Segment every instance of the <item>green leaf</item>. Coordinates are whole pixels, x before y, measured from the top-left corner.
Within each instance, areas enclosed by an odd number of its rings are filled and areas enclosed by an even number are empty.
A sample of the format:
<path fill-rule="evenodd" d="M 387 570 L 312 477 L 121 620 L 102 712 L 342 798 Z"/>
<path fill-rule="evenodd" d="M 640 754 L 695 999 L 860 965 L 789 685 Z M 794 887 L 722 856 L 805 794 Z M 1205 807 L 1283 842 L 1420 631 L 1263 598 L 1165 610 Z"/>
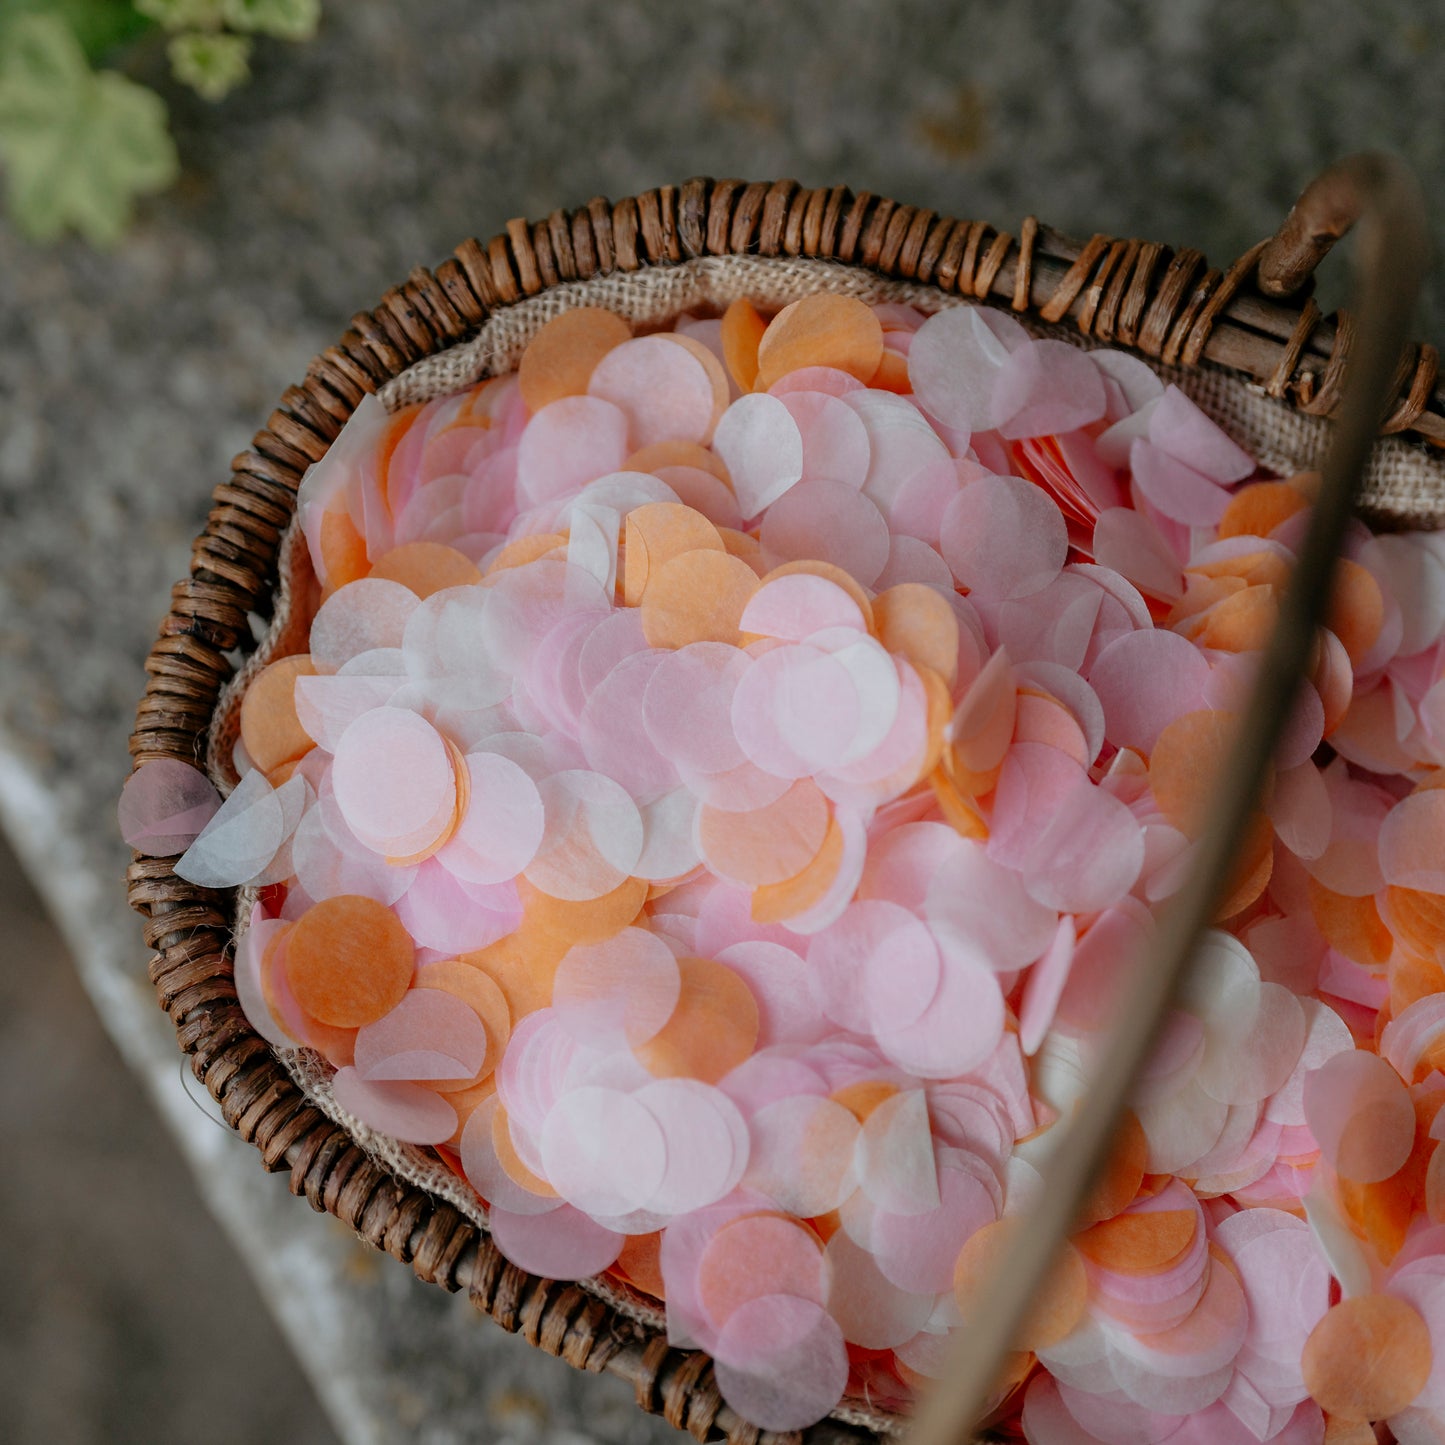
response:
<path fill-rule="evenodd" d="M 93 61 L 150 29 L 151 21 L 127 0 L 0 0 L 0 31 L 4 30 L 8 22 L 21 15 L 40 13 L 58 16 L 68 25 L 88 57 Z"/>
<path fill-rule="evenodd" d="M 248 61 L 251 45 L 249 38 L 229 34 L 199 31 L 175 36 L 168 44 L 167 50 L 176 78 L 192 87 L 204 98 L 213 102 L 218 101 L 250 76 Z"/>
<path fill-rule="evenodd" d="M 235 30 L 262 33 L 286 40 L 305 40 L 314 37 L 320 18 L 320 0 L 223 0 L 223 12 L 226 23 Z"/>
<path fill-rule="evenodd" d="M 171 32 L 199 30 L 221 30 L 223 23 L 222 0 L 134 0 L 135 9 Z"/>
<path fill-rule="evenodd" d="M 14 19 L 0 35 L 0 157 L 5 164 L 10 211 L 20 227 L 35 239 L 52 239 L 71 226 L 96 245 L 114 245 L 130 220 L 134 195 L 168 187 L 178 174 L 178 158 L 167 130 L 165 104 L 152 92 L 113 72 L 93 73 L 75 36 L 58 16 L 36 14 Z"/>

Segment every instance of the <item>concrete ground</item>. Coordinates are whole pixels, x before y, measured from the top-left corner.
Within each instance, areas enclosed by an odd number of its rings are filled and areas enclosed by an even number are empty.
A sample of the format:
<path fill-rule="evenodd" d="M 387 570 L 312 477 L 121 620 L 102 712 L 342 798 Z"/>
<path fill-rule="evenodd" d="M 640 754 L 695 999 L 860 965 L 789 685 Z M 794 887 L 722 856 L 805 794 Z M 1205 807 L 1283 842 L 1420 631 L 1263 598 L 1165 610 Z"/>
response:
<path fill-rule="evenodd" d="M 1335 156 L 1380 145 L 1405 154 L 1423 178 L 1436 237 L 1445 236 L 1445 95 L 1439 60 L 1445 0 L 1300 0 L 1224 5 L 1205 0 L 785 0 L 324 0 L 322 32 L 312 44 L 259 46 L 252 83 L 215 107 L 170 83 L 159 44 L 127 62 L 166 95 L 184 169 L 175 189 L 143 205 L 136 228 L 113 253 L 25 243 L 0 217 L 0 814 L 74 942 L 79 978 L 6 856 L 0 874 L 0 1443 L 326 1442 L 332 1437 L 292 1358 L 300 1359 L 347 1445 L 660 1443 L 619 1382 L 575 1375 L 320 1220 L 181 1099 L 174 1036 L 144 981 L 146 952 L 119 883 L 127 857 L 111 822 L 146 651 L 225 466 L 314 353 L 417 262 L 436 262 L 466 235 L 491 236 L 510 218 L 706 174 L 853 186 L 1013 229 L 1028 212 L 1077 235 L 1097 230 L 1201 246 L 1221 265 L 1276 227 L 1301 185 Z M 1418 334 L 1445 343 L 1445 290 L 1434 286 Z"/>
<path fill-rule="evenodd" d="M 282 1440 L 327 1445 L 335 1436 L 254 1286 L 200 1197 L 177 1149 L 104 1031 L 60 938 L 7 846 L 0 839 L 0 1154 L 5 1176 L 0 1192 L 0 1439 L 8 1445 L 255 1445 Z"/>

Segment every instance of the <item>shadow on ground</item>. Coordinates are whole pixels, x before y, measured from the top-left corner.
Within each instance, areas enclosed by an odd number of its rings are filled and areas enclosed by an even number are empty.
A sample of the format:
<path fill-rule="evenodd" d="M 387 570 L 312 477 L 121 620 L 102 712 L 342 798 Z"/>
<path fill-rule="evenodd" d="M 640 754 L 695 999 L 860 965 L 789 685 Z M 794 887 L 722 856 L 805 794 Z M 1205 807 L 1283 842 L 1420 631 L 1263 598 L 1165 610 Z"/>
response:
<path fill-rule="evenodd" d="M 257 1445 L 281 1440 L 330 1445 L 332 1431 L 233 1250 L 203 1205 L 162 1123 L 102 1029 L 56 932 L 9 850 L 0 842 L 0 1235 L 0 1439 L 11 1445 Z"/>

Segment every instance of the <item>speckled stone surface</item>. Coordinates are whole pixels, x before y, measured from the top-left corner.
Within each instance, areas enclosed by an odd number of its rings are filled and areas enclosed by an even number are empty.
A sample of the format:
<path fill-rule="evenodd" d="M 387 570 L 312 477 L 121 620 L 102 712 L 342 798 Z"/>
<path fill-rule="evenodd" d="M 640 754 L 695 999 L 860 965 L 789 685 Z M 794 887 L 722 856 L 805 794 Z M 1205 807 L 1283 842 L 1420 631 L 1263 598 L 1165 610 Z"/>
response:
<path fill-rule="evenodd" d="M 313 1215 L 180 1097 L 169 1025 L 149 1000 L 139 930 L 124 906 L 112 812 L 145 653 L 215 484 L 278 394 L 359 309 L 419 261 L 436 261 L 466 234 L 490 235 L 509 217 L 705 174 L 847 183 L 1012 228 L 1027 211 L 1076 234 L 1100 230 L 1199 245 L 1221 263 L 1273 228 L 1304 181 L 1337 154 L 1384 144 L 1410 159 L 1426 184 L 1436 236 L 1445 236 L 1445 87 L 1439 83 L 1443 0 L 1319 0 L 1224 6 L 1196 0 L 938 5 L 937 0 L 792 0 L 787 4 L 661 0 L 329 0 L 322 36 L 308 46 L 263 48 L 253 85 L 213 108 L 166 85 L 158 54 L 134 56 L 133 69 L 165 85 L 186 172 L 114 254 L 28 247 L 0 223 L 0 812 L 60 916 L 92 996 L 201 1176 L 203 1190 L 251 1265 L 346 1441 L 657 1440 L 670 1433 L 632 1411 L 627 1391 L 542 1358 Z M 1419 332 L 1445 342 L 1445 309 L 1436 283 Z"/>

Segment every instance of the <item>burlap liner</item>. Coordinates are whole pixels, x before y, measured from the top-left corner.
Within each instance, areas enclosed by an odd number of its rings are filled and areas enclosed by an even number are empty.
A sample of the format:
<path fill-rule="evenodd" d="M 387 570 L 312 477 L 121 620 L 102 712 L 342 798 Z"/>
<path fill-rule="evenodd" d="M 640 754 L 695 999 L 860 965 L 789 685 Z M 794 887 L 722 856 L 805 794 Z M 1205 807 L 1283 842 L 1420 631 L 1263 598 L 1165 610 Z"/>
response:
<path fill-rule="evenodd" d="M 748 297 L 767 310 L 820 290 L 848 294 L 865 301 L 909 303 L 928 313 L 971 302 L 928 285 L 886 280 L 859 268 L 807 259 L 727 255 L 559 285 L 496 313 L 474 339 L 421 361 L 383 387 L 378 395 L 389 411 L 461 390 L 486 376 L 515 369 L 525 347 L 547 321 L 578 305 L 604 306 L 643 328 L 660 327 L 686 312 L 714 314 L 739 297 Z M 1321 466 L 1330 436 L 1329 424 L 1269 397 L 1260 389 L 1216 368 L 1175 369 L 1148 361 L 1163 378 L 1176 384 L 1268 469 L 1285 475 Z M 330 1083 L 333 1070 L 314 1050 L 300 1048 L 275 1051 L 306 1099 L 350 1134 L 361 1148 L 398 1177 L 450 1203 L 481 1229 L 487 1229 L 487 1211 L 479 1197 L 428 1149 L 399 1142 L 364 1125 L 337 1104 Z M 303 649 L 308 618 L 292 615 L 294 599 L 310 578 L 310 559 L 294 518 L 281 543 L 275 612 L 261 642 L 221 693 L 208 735 L 207 768 L 224 793 L 238 781 L 231 756 L 239 731 L 239 704 L 250 679 L 273 658 Z M 1430 528 L 1445 525 L 1445 466 L 1423 447 L 1391 437 L 1379 441 L 1369 468 L 1363 505 L 1404 525 Z M 581 1282 L 581 1287 L 632 1321 L 656 1330 L 666 1329 L 662 1309 L 601 1277 Z M 838 1406 L 830 1418 L 890 1435 L 902 1434 L 905 1421 L 855 1401 Z M 1099 344 L 1067 326 L 1050 326 L 1020 316 L 1027 330 L 1091 349 Z M 234 930 L 238 941 L 245 932 L 257 891 L 241 889 Z"/>
<path fill-rule="evenodd" d="M 779 307 L 801 296 L 825 290 L 855 296 L 867 302 L 904 302 L 928 313 L 973 302 L 926 284 L 886 280 L 860 268 L 819 260 L 738 255 L 714 257 L 558 285 L 498 312 L 474 339 L 416 363 L 379 392 L 389 410 L 459 390 L 492 373 L 514 369 L 526 345 L 549 319 L 580 305 L 606 306 L 642 326 L 661 326 L 686 311 L 714 313 L 744 295 L 765 307 Z M 1165 379 L 1176 384 L 1268 469 L 1284 474 L 1321 467 L 1328 446 L 1331 424 L 1266 395 L 1263 389 L 1210 365 L 1178 370 L 1144 358 Z M 1423 528 L 1445 527 L 1445 463 L 1420 443 L 1389 437 L 1379 440 L 1368 471 L 1361 505 L 1369 511 L 1389 515 L 1397 524 Z M 1092 350 L 1103 345 L 1066 323 L 1054 327 L 1020 315 L 1026 329 Z"/>

